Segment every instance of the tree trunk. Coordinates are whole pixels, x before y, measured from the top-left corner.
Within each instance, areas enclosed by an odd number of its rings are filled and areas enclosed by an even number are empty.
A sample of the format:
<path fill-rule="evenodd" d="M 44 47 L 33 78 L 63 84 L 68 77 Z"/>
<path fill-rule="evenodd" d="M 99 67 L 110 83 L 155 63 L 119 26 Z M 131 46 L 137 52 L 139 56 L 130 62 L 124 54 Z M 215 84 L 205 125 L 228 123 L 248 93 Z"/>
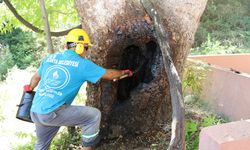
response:
<path fill-rule="evenodd" d="M 151 0 L 152 4 L 160 19 L 160 27 L 168 33 L 168 37 L 160 41 L 158 36 L 164 37 L 163 32 L 154 37 L 154 30 L 158 31 L 149 20 L 143 6 L 139 0 L 122 0 L 118 1 L 114 0 L 76 0 L 76 5 L 79 15 L 82 20 L 82 27 L 87 31 L 91 38 L 94 45 L 91 51 L 91 59 L 100 65 L 106 68 L 125 69 L 135 70 L 136 72 L 133 77 L 123 79 L 117 82 L 105 81 L 100 81 L 97 85 L 88 84 L 87 90 L 88 98 L 87 104 L 99 108 L 102 112 L 102 133 L 106 143 L 112 139 L 120 139 L 124 142 L 129 141 L 126 149 L 132 149 L 136 147 L 148 147 L 163 138 L 170 142 L 171 134 L 170 124 L 172 119 L 174 124 L 172 124 L 173 131 L 183 137 L 183 122 L 178 122 L 178 118 L 184 117 L 183 112 L 180 79 L 178 83 L 178 75 L 182 75 L 183 66 L 189 50 L 194 40 L 194 36 L 201 16 L 205 8 L 207 0 Z M 167 61 L 173 59 L 173 64 L 176 68 L 176 72 L 169 72 L 172 63 Z M 167 55 L 164 46 L 169 45 L 169 50 Z M 181 112 L 176 114 L 175 105 Z M 172 139 L 170 145 L 177 141 Z M 172 112 L 176 118 L 171 118 Z M 172 147 L 172 149 L 177 149 L 181 147 Z M 170 103 L 172 97 L 172 102 L 177 102 L 174 104 Z M 179 145 L 183 146 L 182 140 Z M 172 94 L 174 89 L 175 95 Z M 167 148 L 166 144 L 163 149 Z"/>

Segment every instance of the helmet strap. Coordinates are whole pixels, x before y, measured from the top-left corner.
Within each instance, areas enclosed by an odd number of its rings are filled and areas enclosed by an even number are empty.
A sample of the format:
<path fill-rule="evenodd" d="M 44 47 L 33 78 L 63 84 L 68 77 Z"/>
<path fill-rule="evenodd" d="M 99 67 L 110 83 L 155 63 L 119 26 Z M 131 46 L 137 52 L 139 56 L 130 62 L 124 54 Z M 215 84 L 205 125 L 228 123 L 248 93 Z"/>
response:
<path fill-rule="evenodd" d="M 77 45 L 78 44 L 73 42 L 69 44 L 67 44 L 68 48 L 75 48 Z"/>

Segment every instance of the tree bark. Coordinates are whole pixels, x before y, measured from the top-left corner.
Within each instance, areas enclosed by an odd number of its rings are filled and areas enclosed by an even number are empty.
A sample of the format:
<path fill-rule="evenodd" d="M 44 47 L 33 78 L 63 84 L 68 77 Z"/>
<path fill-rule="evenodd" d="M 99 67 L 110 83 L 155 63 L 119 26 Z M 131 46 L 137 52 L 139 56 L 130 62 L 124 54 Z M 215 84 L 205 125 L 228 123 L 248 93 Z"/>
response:
<path fill-rule="evenodd" d="M 194 40 L 194 35 L 198 26 L 200 17 L 205 9 L 207 0 L 153 0 L 151 1 L 160 19 L 160 26 L 153 26 L 148 19 L 147 14 L 144 9 L 139 0 L 123 0 L 119 1 L 113 0 L 76 0 L 76 4 L 77 10 L 82 21 L 82 26 L 89 34 L 94 45 L 90 53 L 90 58 L 98 64 L 106 68 L 125 69 L 136 70 L 134 77 L 123 79 L 117 82 L 101 81 L 94 85 L 88 83 L 87 92 L 88 97 L 87 104 L 99 108 L 102 112 L 102 133 L 106 140 L 113 139 L 128 139 L 128 141 L 136 141 L 138 136 L 142 139 L 141 146 L 149 147 L 154 142 L 146 137 L 158 137 L 159 133 L 163 133 L 163 139 L 170 141 L 170 149 L 175 149 L 182 148 L 184 144 L 184 128 L 183 124 L 184 118 L 183 100 L 182 96 L 180 80 L 178 76 L 182 77 L 183 66 L 189 50 Z M 171 123 L 172 118 L 172 130 L 176 137 L 170 136 L 168 127 Z M 158 35 L 154 37 L 154 30 L 156 30 Z M 128 143 L 128 149 L 133 149 Z M 168 36 L 164 34 L 165 30 Z"/>
<path fill-rule="evenodd" d="M 185 150 L 185 120 L 184 103 L 182 91 L 182 86 L 180 78 L 172 60 L 169 53 L 171 51 L 170 47 L 168 43 L 168 34 L 164 29 L 161 22 L 160 18 L 155 8 L 149 0 L 141 0 L 141 2 L 147 12 L 153 20 L 155 29 L 155 35 L 160 47 L 161 51 L 163 55 L 164 64 L 166 73 L 167 73 L 170 89 L 170 91 L 172 106 L 173 111 L 172 116 L 172 134 L 170 143 L 168 149 L 171 150 Z"/>
<path fill-rule="evenodd" d="M 39 2 L 43 18 L 44 25 L 44 29 L 47 43 L 48 51 L 47 49 L 48 53 L 52 53 L 50 54 L 54 53 L 53 45 L 51 37 L 50 28 L 49 22 L 48 19 L 48 15 L 46 9 L 44 0 L 39 0 Z"/>

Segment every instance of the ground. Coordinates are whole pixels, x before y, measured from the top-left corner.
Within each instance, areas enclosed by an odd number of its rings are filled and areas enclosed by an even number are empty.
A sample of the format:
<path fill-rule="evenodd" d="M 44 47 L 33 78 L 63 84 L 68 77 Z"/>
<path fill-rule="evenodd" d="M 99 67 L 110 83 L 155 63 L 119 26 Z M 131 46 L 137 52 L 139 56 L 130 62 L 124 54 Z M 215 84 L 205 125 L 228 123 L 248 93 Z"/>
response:
<path fill-rule="evenodd" d="M 96 149 L 97 150 L 133 150 L 131 149 L 138 150 L 145 150 L 156 149 L 160 149 L 162 150 L 167 149 L 167 146 L 166 146 L 170 139 L 165 137 L 170 137 L 172 133 L 168 132 L 162 132 L 158 131 L 160 132 L 151 132 L 145 133 L 141 135 L 136 137 L 134 140 L 134 137 L 132 142 L 129 137 L 124 138 L 122 137 L 119 138 L 115 140 L 109 141 L 109 143 L 104 143 L 103 145 Z"/>

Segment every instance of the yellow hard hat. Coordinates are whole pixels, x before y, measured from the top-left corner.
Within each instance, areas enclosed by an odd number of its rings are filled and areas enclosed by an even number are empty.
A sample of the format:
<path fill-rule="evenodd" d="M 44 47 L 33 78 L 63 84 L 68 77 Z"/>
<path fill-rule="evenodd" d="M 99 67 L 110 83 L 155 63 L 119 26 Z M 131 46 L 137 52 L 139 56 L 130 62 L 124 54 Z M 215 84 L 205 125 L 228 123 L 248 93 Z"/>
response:
<path fill-rule="evenodd" d="M 73 29 L 67 34 L 66 38 L 66 42 L 71 42 L 85 44 L 91 45 L 91 44 L 88 34 L 82 29 Z"/>

